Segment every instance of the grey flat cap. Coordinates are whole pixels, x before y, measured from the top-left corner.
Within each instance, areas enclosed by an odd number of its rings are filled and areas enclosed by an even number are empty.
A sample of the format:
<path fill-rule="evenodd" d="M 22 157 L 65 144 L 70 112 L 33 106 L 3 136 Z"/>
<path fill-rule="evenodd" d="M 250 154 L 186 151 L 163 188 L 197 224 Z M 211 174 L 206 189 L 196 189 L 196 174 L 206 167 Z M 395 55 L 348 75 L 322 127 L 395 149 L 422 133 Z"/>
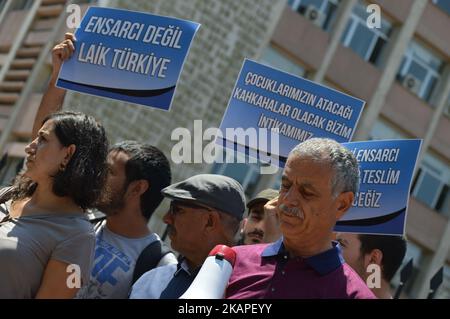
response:
<path fill-rule="evenodd" d="M 247 203 L 247 208 L 249 208 L 249 209 L 254 205 L 260 202 L 267 202 L 275 198 L 279 195 L 279 192 L 277 190 L 271 189 L 266 189 L 260 192 L 253 198 Z"/>
<path fill-rule="evenodd" d="M 164 196 L 174 200 L 194 201 L 223 212 L 235 217 L 239 220 L 242 220 L 245 209 L 245 197 L 243 188 L 240 183 L 232 178 L 225 176 L 213 174 L 200 174 L 191 177 L 183 181 L 171 185 L 161 190 Z"/>

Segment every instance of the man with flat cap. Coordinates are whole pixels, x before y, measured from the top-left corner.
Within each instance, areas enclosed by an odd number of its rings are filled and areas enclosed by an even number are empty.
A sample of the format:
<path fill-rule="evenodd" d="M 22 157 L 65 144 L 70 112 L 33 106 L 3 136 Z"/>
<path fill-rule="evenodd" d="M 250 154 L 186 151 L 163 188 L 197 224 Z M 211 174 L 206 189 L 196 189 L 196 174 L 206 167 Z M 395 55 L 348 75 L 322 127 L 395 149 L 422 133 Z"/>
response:
<path fill-rule="evenodd" d="M 278 195 L 278 191 L 273 189 L 265 189 L 259 193 L 247 203 L 248 215 L 242 222 L 241 231 L 240 230 L 241 236 L 239 244 L 244 245 L 274 242 L 281 237 L 281 232 L 279 228 L 277 216 L 274 211 Z"/>
<path fill-rule="evenodd" d="M 170 208 L 162 220 L 168 225 L 168 234 L 171 240 L 171 245 L 173 249 L 179 252 L 182 257 L 178 265 L 169 265 L 156 268 L 144 274 L 133 286 L 130 298 L 137 299 L 145 298 L 152 299 L 177 299 L 188 289 L 209 253 L 216 245 L 221 244 L 231 246 L 235 245 L 234 238 L 239 228 L 239 224 L 242 219 L 245 208 L 245 197 L 243 188 L 236 180 L 222 175 L 206 174 L 200 174 L 164 188 L 161 193 L 171 200 Z"/>

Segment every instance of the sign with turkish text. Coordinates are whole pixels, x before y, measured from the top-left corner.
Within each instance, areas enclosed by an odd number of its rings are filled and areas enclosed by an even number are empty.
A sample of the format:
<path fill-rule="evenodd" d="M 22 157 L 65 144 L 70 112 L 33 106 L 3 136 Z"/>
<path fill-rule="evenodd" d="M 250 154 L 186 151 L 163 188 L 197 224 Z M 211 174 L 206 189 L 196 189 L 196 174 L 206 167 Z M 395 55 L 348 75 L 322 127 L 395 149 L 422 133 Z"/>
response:
<path fill-rule="evenodd" d="M 132 11 L 108 8 L 94 7 L 89 7 L 75 33 L 76 40 L 74 56 L 63 64 L 57 83 L 58 87 L 109 98 L 153 107 L 166 110 L 170 108 L 178 80 L 186 57 L 193 38 L 200 25 L 194 22 L 173 18 Z"/>
<path fill-rule="evenodd" d="M 403 235 L 405 231 L 407 210 L 411 185 L 417 159 L 420 149 L 422 140 L 417 139 L 409 140 L 388 140 L 353 142 L 342 144 L 354 153 L 360 167 L 360 183 L 359 190 L 355 195 L 353 206 L 336 224 L 335 231 L 344 232 L 391 235 Z"/>

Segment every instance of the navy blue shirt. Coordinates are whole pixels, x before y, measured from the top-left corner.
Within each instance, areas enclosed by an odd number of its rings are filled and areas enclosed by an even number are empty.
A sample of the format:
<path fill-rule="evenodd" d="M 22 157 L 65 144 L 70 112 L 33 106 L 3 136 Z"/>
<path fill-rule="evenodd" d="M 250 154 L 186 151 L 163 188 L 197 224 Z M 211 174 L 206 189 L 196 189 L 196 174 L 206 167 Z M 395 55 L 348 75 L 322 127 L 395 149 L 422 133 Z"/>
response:
<path fill-rule="evenodd" d="M 197 268 L 195 271 L 191 272 L 188 270 L 187 265 L 183 264 L 180 262 L 177 266 L 177 270 L 174 274 L 172 278 L 168 283 L 166 288 L 161 292 L 160 299 L 178 299 L 190 286 L 198 273 L 200 268 Z"/>

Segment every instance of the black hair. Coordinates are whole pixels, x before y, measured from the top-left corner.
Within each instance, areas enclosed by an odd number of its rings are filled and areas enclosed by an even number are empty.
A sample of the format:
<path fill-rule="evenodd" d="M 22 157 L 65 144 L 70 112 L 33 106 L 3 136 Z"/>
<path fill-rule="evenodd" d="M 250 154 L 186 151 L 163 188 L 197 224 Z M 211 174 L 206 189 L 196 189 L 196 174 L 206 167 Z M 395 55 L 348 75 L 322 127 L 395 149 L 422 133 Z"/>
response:
<path fill-rule="evenodd" d="M 125 165 L 126 187 L 132 182 L 136 180 L 146 180 L 149 184 L 149 188 L 141 195 L 140 202 L 141 211 L 144 217 L 149 220 L 153 213 L 162 201 L 163 197 L 161 190 L 171 184 L 171 171 L 169 162 L 165 155 L 160 150 L 154 146 L 133 141 L 124 141 L 113 145 L 110 151 L 116 151 L 123 152 L 130 157 Z"/>
<path fill-rule="evenodd" d="M 64 170 L 59 170 L 52 178 L 53 181 L 52 190 L 54 194 L 61 197 L 66 196 L 72 198 L 75 203 L 83 209 L 91 208 L 97 200 L 102 192 L 106 181 L 107 171 L 107 164 L 106 160 L 108 152 L 108 141 L 103 126 L 96 121 L 92 116 L 77 112 L 64 111 L 51 114 L 44 119 L 43 124 L 49 120 L 54 120 L 54 132 L 60 143 L 66 147 L 71 145 L 75 145 L 76 149 L 66 166 Z M 25 177 L 21 173 L 16 180 L 15 185 L 15 190 L 13 196 L 13 200 L 20 199 L 32 195 L 38 184 Z"/>
<path fill-rule="evenodd" d="M 359 234 L 358 236 L 361 243 L 360 251 L 363 256 L 369 253 L 375 249 L 379 249 L 383 255 L 381 263 L 383 276 L 386 281 L 390 282 L 401 264 L 406 253 L 406 248 L 407 246 L 405 238 L 401 236 L 381 235 L 373 235 Z"/>

